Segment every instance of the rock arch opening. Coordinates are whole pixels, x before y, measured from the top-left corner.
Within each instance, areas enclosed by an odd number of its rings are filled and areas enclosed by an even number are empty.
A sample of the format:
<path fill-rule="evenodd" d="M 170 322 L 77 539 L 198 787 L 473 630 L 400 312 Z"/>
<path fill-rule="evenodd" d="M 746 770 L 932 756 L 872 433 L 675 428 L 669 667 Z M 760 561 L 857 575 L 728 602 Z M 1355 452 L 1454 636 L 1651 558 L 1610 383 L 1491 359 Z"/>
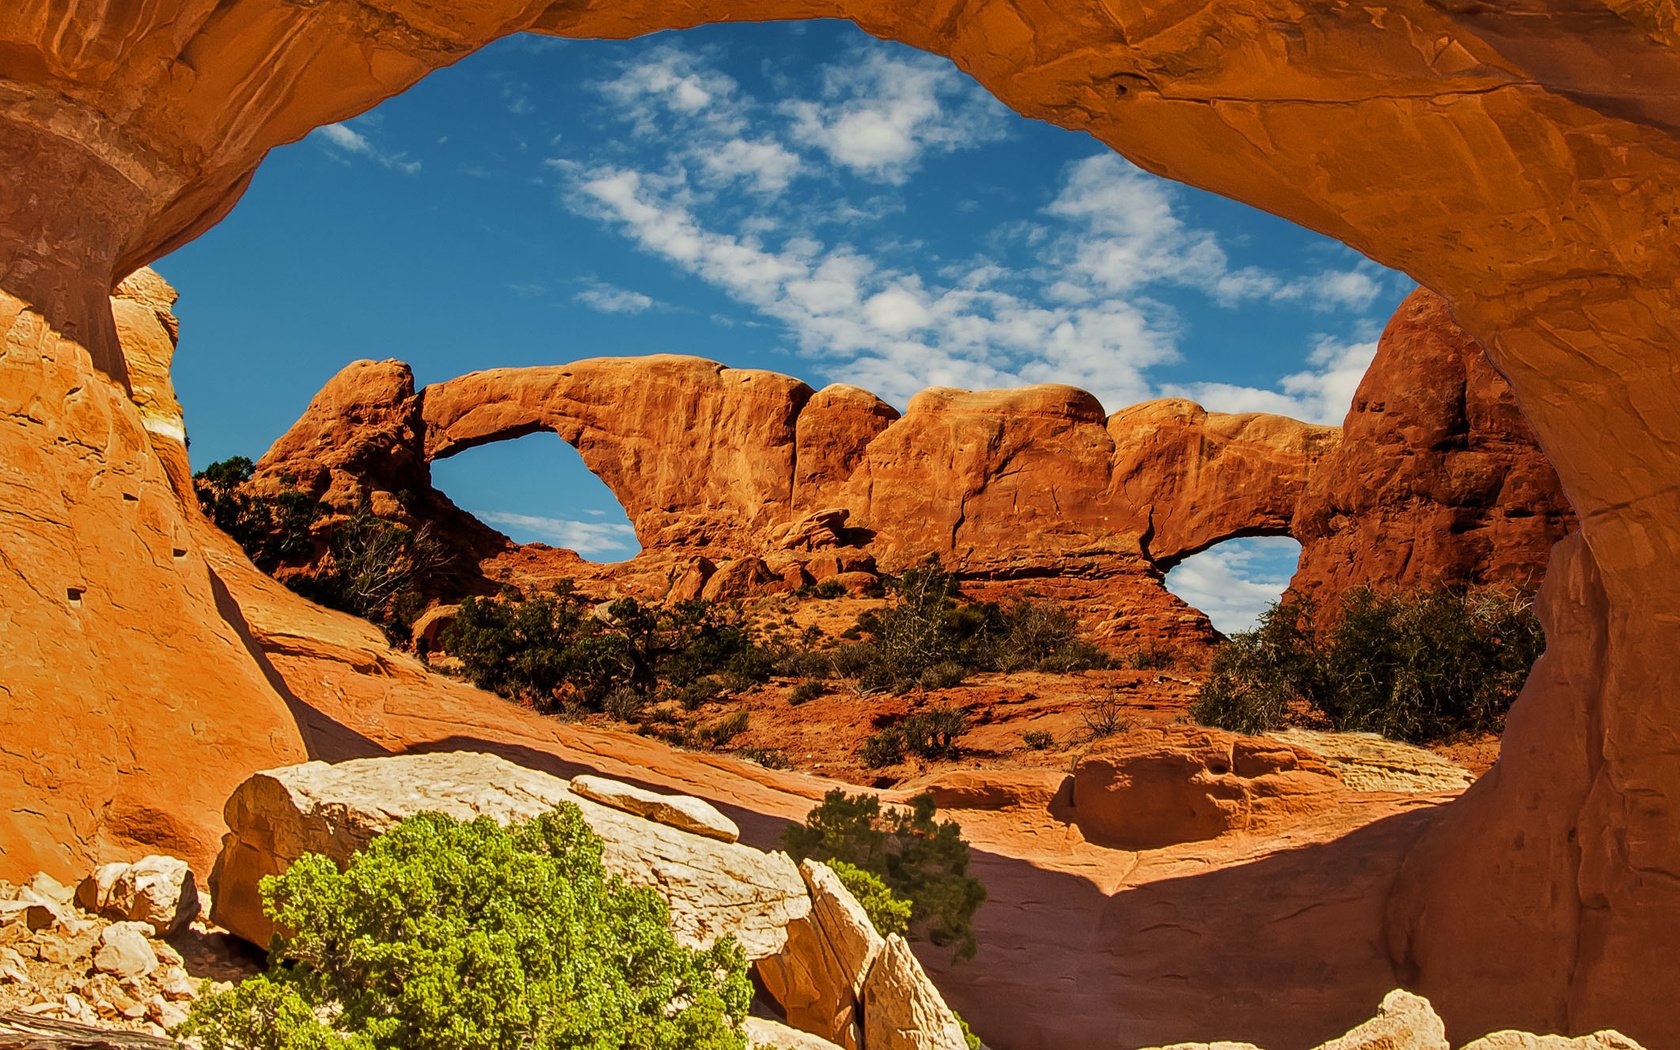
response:
<path fill-rule="evenodd" d="M 1184 557 L 1165 574 L 1166 589 L 1206 614 L 1216 629 L 1227 635 L 1251 629 L 1266 609 L 1281 598 L 1294 574 L 1301 554 L 1301 544 L 1290 536 L 1249 536 L 1226 540 Z"/>
<path fill-rule="evenodd" d="M 641 549 L 628 514 L 611 489 L 587 467 L 577 450 L 553 432 L 539 430 L 522 437 L 486 443 L 431 461 L 432 483 L 458 506 L 519 544 L 540 543 L 576 552 L 585 562 L 612 563 L 632 559 Z"/>

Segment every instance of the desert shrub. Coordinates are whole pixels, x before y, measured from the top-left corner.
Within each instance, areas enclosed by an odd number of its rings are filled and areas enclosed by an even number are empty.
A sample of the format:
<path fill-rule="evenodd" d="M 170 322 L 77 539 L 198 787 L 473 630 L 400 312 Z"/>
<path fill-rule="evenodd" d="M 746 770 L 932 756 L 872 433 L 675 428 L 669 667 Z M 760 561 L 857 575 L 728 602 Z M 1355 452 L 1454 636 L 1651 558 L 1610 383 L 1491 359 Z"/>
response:
<path fill-rule="evenodd" d="M 647 699 L 643 693 L 627 685 L 621 685 L 611 690 L 604 699 L 602 707 L 604 713 L 613 718 L 623 722 L 639 722 L 647 705 Z"/>
<path fill-rule="evenodd" d="M 1131 727 L 1124 714 L 1124 708 L 1119 698 L 1111 694 L 1099 694 L 1088 697 L 1081 703 L 1080 717 L 1092 739 L 1107 738 Z"/>
<path fill-rule="evenodd" d="M 1079 637 L 1077 621 L 1062 608 L 1022 599 L 1005 606 L 969 601 L 961 593 L 956 576 L 943 570 L 935 558 L 888 582 L 893 601 L 887 607 L 860 615 L 854 633 L 860 640 L 838 647 L 829 654 L 833 673 L 856 680 L 863 689 L 902 693 L 917 688 L 948 688 L 975 672 L 1032 669 L 1067 671 L 1106 666 L 1106 655 Z"/>
<path fill-rule="evenodd" d="M 735 756 L 769 769 L 784 770 L 792 768 L 792 763 L 785 753 L 778 749 L 773 748 L 745 747 L 734 752 Z"/>
<path fill-rule="evenodd" d="M 566 582 L 547 595 L 466 599 L 442 641 L 444 649 L 461 660 L 465 672 L 476 685 L 543 710 L 554 710 L 568 700 L 597 711 L 614 691 L 627 688 L 649 698 L 657 693 L 692 709 L 731 690 L 768 677 L 774 657 L 757 644 L 744 624 L 710 602 L 690 601 L 661 605 L 623 598 L 599 610 L 594 609 Z"/>
<path fill-rule="evenodd" d="M 868 768 L 877 769 L 893 765 L 903 761 L 905 754 L 904 734 L 894 725 L 867 737 L 859 747 L 858 752 L 859 760 Z"/>
<path fill-rule="evenodd" d="M 747 729 L 749 722 L 749 713 L 745 711 L 738 711 L 710 725 L 696 728 L 691 735 L 693 744 L 701 747 L 713 749 L 721 748 Z"/>
<path fill-rule="evenodd" d="M 1028 748 L 1034 750 L 1046 750 L 1054 746 L 1056 742 L 1053 734 L 1044 730 L 1032 730 L 1023 734 L 1023 744 Z"/>
<path fill-rule="evenodd" d="M 1340 730 L 1367 731 L 1418 744 L 1502 729 L 1504 716 L 1545 644 L 1541 629 L 1526 595 L 1487 589 L 1432 590 L 1385 594 L 1359 587 L 1345 595 L 1333 622 L 1321 628 L 1310 602 L 1280 602 L 1268 610 L 1255 630 L 1234 636 L 1215 654 L 1210 677 L 1190 712 L 1198 721 L 1248 733 L 1268 730 L 1306 716 Z"/>
<path fill-rule="evenodd" d="M 407 641 L 413 621 L 424 608 L 423 592 L 426 581 L 444 568 L 448 559 L 441 545 L 432 538 L 429 524 L 417 530 L 381 519 L 364 508 L 330 525 L 328 546 L 329 556 L 315 572 L 292 576 L 286 581 L 293 590 L 321 604 L 362 617 L 384 628 L 393 639 Z"/>
<path fill-rule="evenodd" d="M 214 524 L 241 545 L 256 566 L 271 574 L 285 562 L 307 559 L 314 551 L 313 524 L 327 509 L 308 494 L 289 487 L 271 498 L 253 495 L 243 490 L 254 474 L 254 462 L 247 457 L 237 456 L 210 464 L 193 476 L 194 488 L 201 509 Z"/>
<path fill-rule="evenodd" d="M 969 717 L 963 709 L 937 706 L 908 716 L 897 726 L 903 737 L 906 752 L 930 759 L 959 757 L 960 749 L 956 741 L 969 730 Z"/>
<path fill-rule="evenodd" d="M 820 680 L 809 680 L 801 682 L 794 687 L 789 696 L 789 704 L 793 706 L 801 705 L 826 694 L 830 691 L 827 683 Z"/>
<path fill-rule="evenodd" d="M 267 972 L 196 1003 L 184 1033 L 198 1036 L 206 1050 L 394 1050 L 429 1046 L 462 1050 L 600 1050 L 632 1046 L 649 1050 L 742 1050 L 746 1044 L 740 1029 L 751 995 L 743 953 L 729 937 L 705 952 L 685 948 L 674 939 L 665 902 L 650 888 L 631 888 L 602 869 L 600 843 L 574 806 L 564 805 L 527 823 L 504 829 L 486 817 L 467 823 L 429 812 L 410 818 L 372 841 L 342 872 L 326 857 L 305 854 L 284 874 L 261 882 L 266 911 L 290 935 L 276 941 Z"/>
<path fill-rule="evenodd" d="M 784 846 L 795 859 L 813 858 L 830 863 L 840 861 L 877 876 L 894 895 L 911 903 L 909 930 L 939 946 L 952 948 L 957 958 L 971 958 L 977 947 L 972 928 L 972 916 L 986 897 L 984 886 L 968 874 L 969 848 L 954 821 L 935 822 L 936 807 L 930 795 L 919 795 L 906 807 L 884 808 L 874 795 L 849 796 L 841 790 L 833 790 L 809 814 L 803 825 L 789 825 L 784 834 Z"/>
<path fill-rule="evenodd" d="M 883 937 L 908 932 L 913 904 L 897 896 L 879 876 L 840 859 L 835 859 L 827 862 L 840 881 L 859 903 L 875 928 Z"/>
<path fill-rule="evenodd" d="M 814 589 L 815 596 L 820 599 L 833 599 L 841 597 L 846 593 L 844 585 L 838 580 L 830 578 L 817 583 Z"/>
<path fill-rule="evenodd" d="M 1164 670 L 1172 668 L 1177 660 L 1176 654 L 1170 649 L 1157 645 L 1141 645 L 1126 653 L 1121 660 L 1122 666 L 1131 670 Z"/>

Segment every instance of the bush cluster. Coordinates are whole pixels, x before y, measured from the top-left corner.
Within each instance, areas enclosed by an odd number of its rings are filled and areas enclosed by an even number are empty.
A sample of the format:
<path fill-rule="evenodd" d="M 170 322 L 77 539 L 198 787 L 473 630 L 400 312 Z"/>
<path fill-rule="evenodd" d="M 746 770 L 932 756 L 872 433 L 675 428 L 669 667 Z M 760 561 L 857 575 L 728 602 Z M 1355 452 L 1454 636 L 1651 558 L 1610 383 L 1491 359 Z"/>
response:
<path fill-rule="evenodd" d="M 983 671 L 1039 670 L 1061 672 L 1108 666 L 1107 656 L 1080 636 L 1076 619 L 1061 607 L 1024 599 L 1005 604 L 972 602 L 963 597 L 956 576 L 942 569 L 936 558 L 888 582 L 892 600 L 886 608 L 865 613 L 845 635 L 858 639 L 828 651 L 806 651 L 783 659 L 779 671 L 803 677 L 852 679 L 865 691 L 907 692 L 917 688 L 945 688 L 959 684 L 970 674 Z"/>
<path fill-rule="evenodd" d="M 883 808 L 877 796 L 863 794 L 851 796 L 838 789 L 826 794 L 822 803 L 811 811 L 803 825 L 789 825 L 784 834 L 784 847 L 796 860 L 811 857 L 833 865 L 838 862 L 876 877 L 895 900 L 910 902 L 908 929 L 938 945 L 952 948 L 957 958 L 971 958 L 977 949 L 971 918 L 987 895 L 980 881 L 968 875 L 969 849 L 955 821 L 934 822 L 936 807 L 930 795 L 919 795 L 906 807 Z M 869 883 L 852 876 L 864 892 L 853 889 L 854 895 L 871 898 L 887 923 L 895 922 L 896 906 Z"/>
<path fill-rule="evenodd" d="M 943 706 L 936 706 L 924 711 L 910 714 L 899 722 L 868 737 L 858 751 L 860 758 L 869 768 L 880 768 L 901 762 L 907 753 L 931 760 L 960 757 L 961 750 L 957 741 L 969 729 L 969 718 L 964 710 Z"/>
<path fill-rule="evenodd" d="M 604 710 L 629 721 L 639 716 L 641 702 L 672 698 L 691 711 L 707 700 L 769 677 L 774 656 L 756 643 L 745 624 L 713 603 L 697 600 L 660 604 L 622 598 L 603 607 L 593 606 L 576 592 L 570 581 L 562 581 L 552 593 L 525 598 L 514 592 L 495 598 L 466 598 L 441 642 L 445 650 L 459 659 L 474 684 L 543 711 L 573 708 Z"/>
<path fill-rule="evenodd" d="M 341 871 L 325 856 L 307 855 L 261 885 L 266 911 L 290 935 L 276 940 L 267 972 L 197 1002 L 182 1034 L 197 1035 L 206 1050 L 407 1050 L 418 1046 L 466 1050 L 745 1050 L 741 1026 L 752 994 L 744 956 L 730 937 L 704 952 L 682 947 L 672 933 L 667 905 L 653 889 L 629 887 L 601 867 L 602 845 L 574 806 L 567 804 L 524 824 L 504 829 L 485 817 L 466 823 L 434 813 L 419 814 L 376 838 Z"/>
<path fill-rule="evenodd" d="M 253 477 L 254 465 L 248 457 L 234 457 L 212 464 L 194 475 L 194 487 L 202 510 L 220 528 L 239 543 L 255 565 L 301 595 L 320 604 L 370 620 L 395 641 L 407 641 L 413 621 L 425 607 L 425 585 L 447 567 L 448 556 L 426 526 L 416 530 L 377 517 L 365 506 L 345 515 L 291 486 L 272 496 L 252 494 L 243 487 Z M 280 574 L 281 569 L 313 563 L 311 568 Z"/>
<path fill-rule="evenodd" d="M 1232 636 L 1216 653 L 1209 677 L 1190 713 L 1199 722 L 1247 733 L 1263 732 L 1293 722 L 1316 723 L 1338 730 L 1375 732 L 1403 742 L 1428 743 L 1475 733 L 1500 731 L 1506 713 L 1545 644 L 1528 595 L 1488 589 L 1424 590 L 1387 594 L 1360 587 L 1345 595 L 1332 623 L 1321 625 L 1312 602 L 1296 599 L 1273 604 L 1254 630 Z"/>

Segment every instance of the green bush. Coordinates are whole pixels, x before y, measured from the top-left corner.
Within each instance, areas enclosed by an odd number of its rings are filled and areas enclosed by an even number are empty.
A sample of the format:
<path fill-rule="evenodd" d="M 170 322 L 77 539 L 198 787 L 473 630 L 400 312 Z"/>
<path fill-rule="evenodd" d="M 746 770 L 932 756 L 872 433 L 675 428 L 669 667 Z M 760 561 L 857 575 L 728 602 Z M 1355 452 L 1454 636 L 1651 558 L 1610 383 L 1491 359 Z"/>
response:
<path fill-rule="evenodd" d="M 419 814 L 373 840 L 341 873 L 326 857 L 306 854 L 283 875 L 262 880 L 266 911 L 290 936 L 276 940 L 267 972 L 196 1003 L 182 1033 L 198 1036 L 206 1050 L 405 1050 L 422 1047 L 456 1050 L 689 1050 L 744 1050 L 741 1026 L 751 995 L 743 953 L 729 937 L 705 952 L 684 948 L 672 936 L 666 903 L 651 889 L 630 887 L 601 868 L 601 844 L 573 805 L 505 830 L 486 817 L 465 823 L 437 814 Z"/>
<path fill-rule="evenodd" d="M 1034 750 L 1045 750 L 1055 746 L 1056 741 L 1054 736 L 1051 732 L 1043 730 L 1032 730 L 1023 734 L 1023 744 L 1028 748 Z"/>
<path fill-rule="evenodd" d="M 981 882 L 967 874 L 970 848 L 961 836 L 961 827 L 953 821 L 934 822 L 936 807 L 930 795 L 919 795 L 907 806 L 883 810 L 879 799 L 872 795 L 849 796 L 839 789 L 829 792 L 802 825 L 789 825 L 784 834 L 784 847 L 796 860 L 811 857 L 829 863 L 839 861 L 877 876 L 894 895 L 911 903 L 910 930 L 940 946 L 953 948 L 956 958 L 971 958 L 978 948 L 972 930 L 972 916 L 987 896 Z"/>
<path fill-rule="evenodd" d="M 210 464 L 193 476 L 194 488 L 201 509 L 216 526 L 239 543 L 257 567 L 271 574 L 284 564 L 309 559 L 314 551 L 313 525 L 328 509 L 306 493 L 288 487 L 272 498 L 258 497 L 243 490 L 254 474 L 254 462 L 247 457 L 237 456 Z"/>
<path fill-rule="evenodd" d="M 876 769 L 898 764 L 903 761 L 905 754 L 905 745 L 903 733 L 896 727 L 889 727 L 867 737 L 858 748 L 858 758 L 867 768 Z"/>
<path fill-rule="evenodd" d="M 660 605 L 623 598 L 598 611 L 592 608 L 566 580 L 548 595 L 466 599 L 442 639 L 444 649 L 461 660 L 465 673 L 478 686 L 543 710 L 555 710 L 570 699 L 591 710 L 601 710 L 609 696 L 626 689 L 650 698 L 659 693 L 690 710 L 725 693 L 768 678 L 774 656 L 757 645 L 745 625 L 712 603 L 694 600 Z M 621 697 L 614 705 L 622 711 L 630 706 Z"/>
<path fill-rule="evenodd" d="M 880 768 L 901 761 L 907 752 L 929 760 L 958 758 L 962 752 L 956 741 L 969 729 L 968 715 L 961 709 L 939 706 L 923 712 L 917 712 L 867 738 L 859 750 L 860 759 L 870 768 Z"/>
<path fill-rule="evenodd" d="M 789 702 L 790 706 L 798 706 L 829 693 L 829 687 L 825 682 L 818 680 L 809 680 L 798 683 L 790 693 Z"/>
<path fill-rule="evenodd" d="M 814 589 L 815 596 L 820 599 L 835 599 L 845 595 L 845 587 L 840 581 L 832 578 L 817 583 Z"/>
<path fill-rule="evenodd" d="M 1197 721 L 1243 732 L 1261 732 L 1295 721 L 1316 721 L 1336 730 L 1367 731 L 1414 743 L 1428 743 L 1474 733 L 1500 731 L 1505 714 L 1545 644 L 1528 596 L 1487 589 L 1415 591 L 1385 595 L 1360 587 L 1345 595 L 1333 623 L 1321 629 L 1311 602 L 1280 602 L 1267 611 L 1254 631 L 1233 635 L 1215 655 L 1210 676 L 1190 712 Z"/>
<path fill-rule="evenodd" d="M 976 672 L 1035 669 L 1060 672 L 1107 666 L 1107 656 L 1079 636 L 1076 618 L 1059 607 L 1023 600 L 1004 605 L 968 601 L 961 593 L 956 577 L 932 559 L 889 582 L 893 600 L 886 608 L 862 614 L 854 628 L 841 636 L 861 639 L 827 653 L 832 674 L 857 680 L 861 688 L 902 693 L 918 688 L 949 688 Z"/>
<path fill-rule="evenodd" d="M 912 913 L 912 903 L 896 895 L 879 876 L 840 859 L 835 859 L 827 862 L 840 881 L 859 903 L 875 928 L 883 937 L 908 932 Z"/>

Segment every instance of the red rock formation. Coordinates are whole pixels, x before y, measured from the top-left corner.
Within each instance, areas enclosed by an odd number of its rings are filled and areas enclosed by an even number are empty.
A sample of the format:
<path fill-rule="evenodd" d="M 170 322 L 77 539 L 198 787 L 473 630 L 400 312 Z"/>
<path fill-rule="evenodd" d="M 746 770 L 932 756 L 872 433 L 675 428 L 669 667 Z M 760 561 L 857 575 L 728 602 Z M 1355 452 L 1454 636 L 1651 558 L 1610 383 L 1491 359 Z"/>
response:
<path fill-rule="evenodd" d="M 1343 439 L 1313 473 L 1295 511 L 1293 533 L 1303 548 L 1291 591 L 1333 607 L 1341 593 L 1357 583 L 1396 588 L 1489 583 L 1537 584 L 1550 549 L 1574 524 L 1554 472 L 1520 412 L 1508 385 L 1492 368 L 1480 343 L 1456 324 L 1444 299 L 1421 288 L 1404 302 L 1384 332 L 1343 427 Z"/>
<path fill-rule="evenodd" d="M 1498 768 L 1434 830 L 1401 877 L 1391 929 L 1408 969 L 1454 1027 L 1620 1028 L 1650 1044 L 1680 1040 L 1663 994 L 1676 980 L 1670 932 L 1679 925 L 1680 667 L 1671 629 L 1680 616 L 1680 386 L 1671 350 L 1680 340 L 1673 224 L 1680 202 L 1680 31 L 1669 7 L 1600 0 L 1521 5 L 1201 4 L 739 0 L 554 4 L 541 0 L 325 0 L 309 5 L 21 1 L 0 6 L 0 376 L 0 535 L 6 664 L 0 776 L 31 791 L 6 797 L 5 842 L 74 841 L 56 867 L 94 850 L 109 799 L 177 799 L 184 782 L 295 751 L 259 662 L 224 615 L 203 562 L 180 542 L 193 514 L 173 493 L 134 403 L 107 296 L 118 277 L 208 228 L 228 210 L 268 149 L 362 110 L 493 39 L 523 30 L 579 37 L 619 37 L 713 21 L 842 16 L 878 35 L 947 55 L 1019 112 L 1093 134 L 1149 168 L 1307 224 L 1442 293 L 1512 385 L 1582 525 L 1553 551 L 1544 606 L 1550 648 L 1511 718 L 1512 742 Z M 1502 972 L 1482 967 L 1489 944 L 1514 961 L 1535 947 L 1534 965 Z M 167 830 L 131 821 L 157 845 Z"/>

